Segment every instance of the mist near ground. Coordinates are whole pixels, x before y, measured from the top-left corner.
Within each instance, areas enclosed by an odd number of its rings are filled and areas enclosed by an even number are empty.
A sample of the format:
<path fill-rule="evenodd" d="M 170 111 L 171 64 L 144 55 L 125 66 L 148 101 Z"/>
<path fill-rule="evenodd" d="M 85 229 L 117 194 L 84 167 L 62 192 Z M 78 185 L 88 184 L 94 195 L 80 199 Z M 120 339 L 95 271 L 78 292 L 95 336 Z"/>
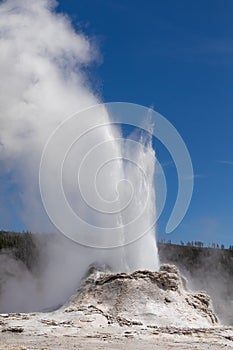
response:
<path fill-rule="evenodd" d="M 1 253 L 0 258 L 0 278 L 1 283 L 0 290 L 0 312 L 26 312 L 52 310 L 63 304 L 74 292 L 79 286 L 82 279 L 87 271 L 87 267 L 95 260 L 96 256 L 95 250 L 82 247 L 61 235 L 56 234 L 48 235 L 42 234 L 34 238 L 34 243 L 38 252 L 39 256 L 37 256 L 36 263 L 32 263 L 30 270 L 21 260 L 15 258 L 13 254 L 8 251 Z M 99 264 L 104 263 L 105 256 L 101 262 L 101 256 L 98 257 Z"/>
<path fill-rule="evenodd" d="M 197 291 L 206 291 L 211 297 L 214 309 L 221 323 L 229 325 L 233 325 L 233 292 L 232 288 L 233 280 L 233 267 L 232 263 L 233 257 L 233 251 L 229 250 L 208 248 L 199 248 L 187 246 L 182 246 L 171 244 L 163 244 L 159 243 L 159 253 L 161 262 L 175 264 L 186 278 L 188 287 L 192 290 Z"/>
<path fill-rule="evenodd" d="M 213 304 L 214 309 L 218 316 L 221 323 L 229 325 L 233 325 L 233 289 L 232 291 L 233 276 L 225 266 L 221 264 L 221 257 L 215 250 L 207 259 L 203 257 L 201 258 L 200 262 L 202 266 L 191 274 L 193 275 L 187 274 L 190 288 L 194 290 L 204 290 L 211 296 Z M 214 267 L 216 266 L 214 262 L 219 262 L 219 268 Z"/>
<path fill-rule="evenodd" d="M 121 272 L 127 271 L 127 266 L 123 268 L 119 261 L 124 254 L 124 248 L 113 249 L 105 250 L 83 247 L 60 234 L 32 234 L 33 248 L 33 256 L 27 262 L 17 258 L 14 249 L 2 249 L 0 253 L 0 313 L 6 312 L 22 312 L 45 311 L 51 311 L 56 309 L 65 303 L 71 295 L 75 293 L 87 275 L 90 267 L 95 266 L 113 272 Z M 137 252 L 138 246 L 143 246 L 144 237 L 142 239 L 131 245 L 132 252 Z M 137 269 L 143 269 L 139 259 Z"/>

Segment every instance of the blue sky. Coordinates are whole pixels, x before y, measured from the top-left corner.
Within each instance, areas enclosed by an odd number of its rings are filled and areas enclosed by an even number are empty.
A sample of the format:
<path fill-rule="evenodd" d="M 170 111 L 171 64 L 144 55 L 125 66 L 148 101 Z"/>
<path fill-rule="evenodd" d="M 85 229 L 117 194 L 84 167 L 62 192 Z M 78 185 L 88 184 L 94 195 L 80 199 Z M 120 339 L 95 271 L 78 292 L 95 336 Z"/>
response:
<path fill-rule="evenodd" d="M 157 227 L 158 239 L 164 238 L 173 242 L 201 240 L 207 244 L 214 242 L 233 246 L 233 152 L 232 148 L 233 114 L 233 0 L 154 0 L 116 0 L 60 0 L 57 11 L 68 14 L 77 30 L 83 32 L 98 47 L 99 53 L 98 59 L 87 71 L 92 88 L 100 97 L 103 102 L 131 102 L 153 108 L 169 120 L 179 132 L 187 145 L 193 162 L 195 183 L 192 201 L 188 213 L 178 228 L 170 236 L 164 233 L 177 193 L 177 179 L 175 167 L 164 147 L 158 142 L 154 142 L 158 159 L 163 164 L 168 186 L 168 195 L 165 209 Z M 7 186 L 13 186 L 15 182 L 1 177 L 0 189 L 2 198 L 7 198 L 8 202 L 2 210 L 1 216 L 2 228 L 18 230 L 25 229 L 19 216 L 21 202 L 17 200 L 17 188 Z M 11 197 L 9 193 L 16 194 Z"/>
<path fill-rule="evenodd" d="M 122 101 L 135 103 L 153 107 L 170 121 L 177 129 L 183 138 L 190 152 L 195 172 L 195 185 L 192 202 L 186 217 L 178 228 L 169 236 L 163 233 L 176 193 L 175 171 L 173 166 L 165 166 L 170 194 L 164 213 L 158 225 L 158 237 L 170 239 L 174 242 L 193 240 L 200 240 L 206 243 L 212 242 L 233 244 L 233 152 L 232 148 L 233 114 L 233 2 L 229 0 L 202 0 L 191 1 L 183 0 L 147 1 L 99 0 L 60 0 L 59 10 L 68 13 L 77 28 L 93 38 L 100 50 L 101 57 L 92 68 L 90 75 L 93 86 L 104 102 Z M 160 161 L 169 164 L 168 156 L 158 144 L 157 154 Z"/>

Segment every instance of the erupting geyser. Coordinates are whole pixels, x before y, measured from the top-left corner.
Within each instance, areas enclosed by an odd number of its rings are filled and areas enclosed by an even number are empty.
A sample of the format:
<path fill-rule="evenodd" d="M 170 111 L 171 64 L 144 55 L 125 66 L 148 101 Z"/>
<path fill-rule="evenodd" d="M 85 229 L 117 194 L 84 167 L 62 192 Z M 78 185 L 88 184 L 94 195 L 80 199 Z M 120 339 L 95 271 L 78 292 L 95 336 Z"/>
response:
<path fill-rule="evenodd" d="M 124 139 L 112 121 L 116 108 L 124 116 L 125 108 L 129 108 L 128 104 L 114 104 L 98 105 L 83 111 L 71 117 L 58 127 L 47 143 L 43 153 L 40 169 L 40 185 L 43 202 L 46 210 L 52 222 L 64 235 L 87 247 L 99 248 L 95 251 L 97 264 L 101 255 L 101 262 L 110 265 L 113 271 L 130 271 L 138 269 L 149 269 L 154 270 L 158 268 L 158 261 L 154 227 L 156 219 L 154 180 L 155 156 L 150 135 L 143 133 Z M 52 172 L 58 176 L 51 177 Z"/>
<path fill-rule="evenodd" d="M 0 87 L 0 152 L 1 176 L 6 185 L 0 199 L 0 205 L 3 210 L 1 225 L 11 229 L 11 223 L 16 221 L 33 232 L 61 232 L 84 245 L 99 248 L 95 249 L 76 244 L 62 237 L 46 238 L 47 242 L 41 249 L 42 259 L 39 274 L 34 275 L 20 266 L 16 269 L 10 258 L 10 265 L 17 275 L 11 274 L 2 288 L 0 307 L 1 311 L 27 311 L 41 309 L 64 301 L 73 291 L 91 263 L 107 264 L 115 271 L 131 271 L 145 268 L 154 270 L 158 269 L 158 256 L 153 225 L 155 216 L 154 172 L 155 158 L 151 143 L 148 139 L 122 140 L 119 129 L 111 124 L 112 119 L 105 107 L 101 107 L 86 113 L 85 118 L 75 117 L 62 124 L 69 115 L 99 103 L 98 99 L 90 89 L 83 69 L 98 56 L 97 51 L 83 34 L 76 33 L 67 17 L 54 12 L 54 1 L 7 0 L 1 3 L 0 8 L 1 42 L 0 73 L 3 83 Z M 50 135 L 61 125 L 58 132 L 61 142 L 57 144 L 56 134 L 51 139 L 43 158 L 47 171 L 41 173 L 42 195 L 46 209 L 49 201 L 53 208 L 46 213 L 42 204 L 38 183 L 40 162 L 43 149 Z M 69 205 L 69 210 L 63 206 L 63 192 L 59 191 L 60 181 Z M 71 141 L 73 136 L 77 138 L 72 146 Z M 55 225 L 50 224 L 55 219 Z"/>

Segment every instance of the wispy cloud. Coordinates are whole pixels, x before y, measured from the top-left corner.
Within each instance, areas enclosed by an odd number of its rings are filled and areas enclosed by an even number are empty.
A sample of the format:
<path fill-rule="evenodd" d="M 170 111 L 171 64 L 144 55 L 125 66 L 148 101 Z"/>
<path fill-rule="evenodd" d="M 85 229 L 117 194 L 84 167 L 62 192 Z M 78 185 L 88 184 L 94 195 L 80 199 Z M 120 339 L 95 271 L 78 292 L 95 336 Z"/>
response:
<path fill-rule="evenodd" d="M 233 41 L 232 39 L 218 40 L 211 40 L 209 39 L 205 41 L 205 45 L 201 47 L 207 52 L 216 54 L 233 55 Z"/>
<path fill-rule="evenodd" d="M 229 165 L 233 166 L 233 161 L 229 160 L 218 160 L 217 162 L 221 164 Z"/>
<path fill-rule="evenodd" d="M 197 178 L 205 178 L 208 176 L 205 174 L 194 174 L 194 176 L 192 177 Z"/>
<path fill-rule="evenodd" d="M 198 179 L 202 179 L 207 177 L 207 175 L 203 174 L 193 174 L 193 175 L 188 177 L 188 176 L 183 179 L 187 180 Z"/>
<path fill-rule="evenodd" d="M 175 163 L 172 161 L 165 161 L 160 163 L 163 168 L 174 168 L 175 167 Z"/>
<path fill-rule="evenodd" d="M 169 59 L 181 59 L 186 62 L 193 63 L 200 62 L 205 64 L 218 65 L 223 65 L 227 64 L 232 63 L 233 53 L 233 41 L 231 38 L 227 39 L 218 39 L 206 37 L 201 39 L 195 38 L 188 42 L 182 42 L 178 41 L 174 42 L 169 42 L 166 45 L 158 40 L 155 45 L 151 45 L 150 41 L 144 43 L 144 50 L 141 50 L 140 55 L 145 57 L 169 57 Z"/>

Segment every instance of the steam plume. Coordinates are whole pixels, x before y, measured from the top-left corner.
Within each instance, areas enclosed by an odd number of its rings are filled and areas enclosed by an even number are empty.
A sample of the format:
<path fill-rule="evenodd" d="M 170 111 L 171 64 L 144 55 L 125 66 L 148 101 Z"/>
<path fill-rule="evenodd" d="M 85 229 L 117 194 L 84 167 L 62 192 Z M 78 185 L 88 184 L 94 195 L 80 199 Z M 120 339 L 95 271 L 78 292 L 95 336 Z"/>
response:
<path fill-rule="evenodd" d="M 0 75 L 3 82 L 0 86 L 0 153 L 1 175 L 3 179 L 13 185 L 13 190 L 3 192 L 0 201 L 0 207 L 4 208 L 5 204 L 13 193 L 14 204 L 13 209 L 18 211 L 20 219 L 25 223 L 26 227 L 34 232 L 51 232 L 56 230 L 49 220 L 42 205 L 39 191 L 38 180 L 40 157 L 46 141 L 51 133 L 69 115 L 100 102 L 98 98 L 91 90 L 90 85 L 85 75 L 85 69 L 97 56 L 96 50 L 82 33 L 75 32 L 68 18 L 55 12 L 56 2 L 48 0 L 8 0 L 0 4 L 0 33 L 1 37 L 0 48 Z M 82 247 L 62 237 L 50 238 L 44 249 L 44 264 L 41 268 L 42 274 L 36 278 L 28 273 L 17 274 L 17 278 L 11 278 L 5 283 L 0 301 L 0 310 L 5 311 L 25 311 L 44 308 L 64 301 L 74 290 L 90 263 L 96 262 L 110 265 L 113 270 L 130 270 L 140 268 L 157 268 L 158 264 L 153 230 L 140 240 L 130 246 L 109 251 L 97 250 Z M 121 162 L 114 165 L 102 178 L 100 185 L 102 195 L 107 201 L 112 200 L 111 194 L 117 182 L 126 176 L 138 188 L 134 204 L 140 203 L 145 186 L 143 181 L 139 182 L 138 172 L 129 165 L 125 167 Z M 96 130 L 89 141 L 84 143 L 82 149 L 79 144 L 76 150 L 79 164 L 80 150 L 88 151 L 87 146 L 99 140 L 109 141 L 108 150 L 101 155 L 122 155 L 123 146 L 114 142 L 118 132 L 109 126 L 102 131 Z M 151 206 L 143 220 L 148 220 L 148 215 L 154 215 L 154 201 L 153 186 L 154 164 L 146 151 L 136 153 L 131 147 L 126 145 L 125 152 L 132 157 L 143 167 L 149 178 L 149 190 L 151 190 Z M 85 219 L 96 223 L 95 215 L 90 215 L 73 195 L 74 185 L 70 181 L 74 170 L 72 160 L 68 161 L 66 169 L 71 169 L 64 174 L 64 185 L 70 195 L 69 199 L 75 208 L 79 210 Z M 47 187 L 53 186 L 53 166 L 48 162 Z M 112 222 L 124 225 L 128 218 L 118 216 Z M 92 118 L 80 122 L 79 128 L 90 126 Z M 107 113 L 103 113 L 102 121 L 110 122 Z M 104 217 L 100 221 L 108 224 L 112 219 Z M 55 209 L 58 213 L 61 208 L 58 203 Z M 135 215 L 129 208 L 128 215 Z M 84 189 L 89 190 L 88 182 Z M 92 174 L 90 169 L 85 174 Z M 64 214 L 63 221 L 68 221 Z M 13 264 L 11 258 L 8 264 Z M 126 234 L 123 228 L 122 235 Z M 124 187 L 126 195 L 128 190 Z"/>

